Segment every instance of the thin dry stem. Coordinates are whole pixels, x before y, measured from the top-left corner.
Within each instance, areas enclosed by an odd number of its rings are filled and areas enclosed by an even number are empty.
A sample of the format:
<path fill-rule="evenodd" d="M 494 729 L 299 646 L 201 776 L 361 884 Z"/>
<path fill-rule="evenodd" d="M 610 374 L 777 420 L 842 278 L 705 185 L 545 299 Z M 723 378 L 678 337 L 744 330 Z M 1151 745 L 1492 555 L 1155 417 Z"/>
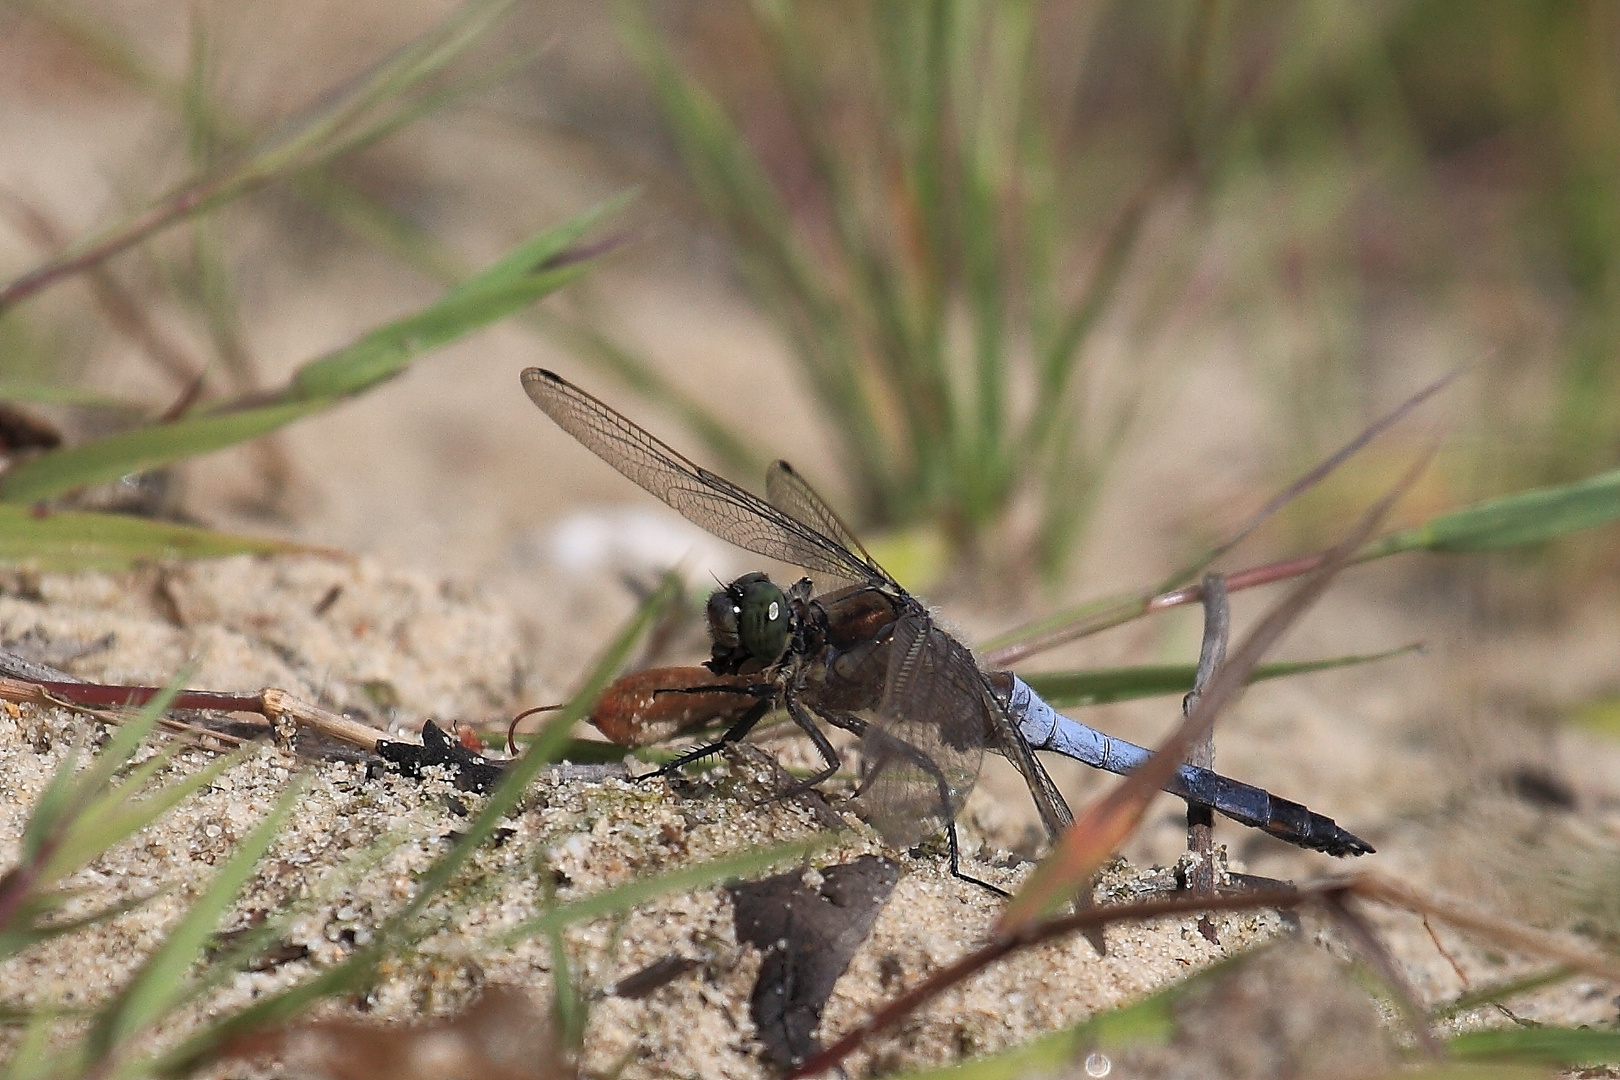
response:
<path fill-rule="evenodd" d="M 1437 918 L 1459 929 L 1471 930 L 1503 947 L 1560 961 L 1572 969 L 1620 985 L 1620 962 L 1598 953 L 1593 945 L 1535 929 L 1364 871 L 1354 875 L 1329 877 L 1294 888 L 1265 889 L 1206 897 L 1187 896 L 1092 908 L 1028 925 L 1015 934 L 1001 935 L 900 995 L 791 1074 L 793 1080 L 829 1071 L 873 1035 L 894 1024 L 1003 957 L 1087 929 L 1115 923 L 1219 911 L 1285 909 L 1338 900 L 1350 896 Z"/>

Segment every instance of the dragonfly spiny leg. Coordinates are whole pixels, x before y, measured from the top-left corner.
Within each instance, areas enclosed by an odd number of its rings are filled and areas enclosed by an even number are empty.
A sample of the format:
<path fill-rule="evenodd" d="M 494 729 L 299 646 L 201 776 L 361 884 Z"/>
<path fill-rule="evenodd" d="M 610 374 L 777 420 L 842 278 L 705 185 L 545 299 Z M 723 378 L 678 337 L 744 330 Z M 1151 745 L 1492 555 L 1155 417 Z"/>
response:
<path fill-rule="evenodd" d="M 792 790 L 794 794 L 815 787 L 834 776 L 843 763 L 841 758 L 817 723 L 814 715 L 799 702 L 795 694 L 789 692 L 784 694 L 783 699 L 790 717 L 806 734 L 822 757 L 826 767 L 820 772 L 799 782 Z"/>
<path fill-rule="evenodd" d="M 681 754 L 661 768 L 637 778 L 650 778 L 672 775 L 688 764 L 719 752 L 726 746 L 742 740 L 769 711 L 772 703 L 771 699 L 765 697 L 753 706 L 715 742 L 700 746 Z"/>
<path fill-rule="evenodd" d="M 906 742 L 884 732 L 874 731 L 867 735 L 869 743 L 880 743 L 876 760 L 860 783 L 854 797 L 859 797 L 891 762 L 904 758 L 931 777 L 935 785 L 949 850 L 949 869 L 952 876 L 983 888 L 1002 898 L 1010 898 L 1010 894 L 997 886 L 967 873 L 961 869 L 960 841 L 951 810 L 952 803 L 950 786 L 942 770 L 926 753 Z"/>

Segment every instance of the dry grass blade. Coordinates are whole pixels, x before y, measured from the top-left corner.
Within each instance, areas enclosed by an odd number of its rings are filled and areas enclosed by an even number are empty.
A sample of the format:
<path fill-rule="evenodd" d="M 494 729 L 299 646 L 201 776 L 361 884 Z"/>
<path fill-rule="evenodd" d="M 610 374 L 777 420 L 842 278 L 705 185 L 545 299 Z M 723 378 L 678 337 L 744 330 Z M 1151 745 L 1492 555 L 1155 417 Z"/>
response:
<path fill-rule="evenodd" d="M 505 14 L 512 0 L 469 0 L 435 28 L 329 98 L 240 163 L 191 180 L 126 219 L 78 243 L 0 288 L 0 312 L 64 279 L 94 267 L 172 225 L 222 205 L 280 179 L 323 164 L 372 141 L 417 112 L 408 94 L 484 35 Z"/>
<path fill-rule="evenodd" d="M 1364 873 L 1349 878 L 1345 883 L 1347 890 L 1358 897 L 1436 918 L 1459 929 L 1472 931 L 1505 947 L 1548 958 L 1598 978 L 1620 983 L 1620 960 L 1601 952 L 1590 942 L 1580 942 L 1475 909 L 1451 899 L 1426 893 L 1407 884 L 1379 875 Z"/>
<path fill-rule="evenodd" d="M 1570 968 L 1620 984 L 1620 961 L 1596 954 L 1591 946 L 1478 911 L 1451 900 L 1436 897 L 1380 876 L 1366 873 L 1322 879 L 1297 887 L 1258 890 L 1207 897 L 1185 896 L 1090 908 L 1065 916 L 1029 923 L 1016 933 L 996 937 L 981 948 L 930 975 L 926 980 L 894 999 L 791 1074 L 793 1079 L 826 1073 L 871 1036 L 899 1022 L 935 998 L 1012 953 L 1090 929 L 1117 923 L 1222 911 L 1296 908 L 1309 904 L 1334 905 L 1351 896 L 1438 918 L 1515 950 L 1559 960 Z"/>
<path fill-rule="evenodd" d="M 1411 487 L 1433 456 L 1432 449 L 1366 514 L 1354 530 L 1330 552 L 1324 564 L 1267 614 L 1211 681 L 1199 701 L 1173 733 L 1161 743 L 1148 763 L 1090 808 L 1073 825 L 1003 913 L 996 926 L 996 933 L 1015 933 L 1043 913 L 1052 910 L 1079 891 L 1101 865 L 1137 827 L 1150 802 L 1193 747 L 1208 734 L 1221 710 L 1241 689 L 1260 660 L 1290 626 L 1321 596 L 1334 576 L 1373 533 L 1395 501 Z"/>
<path fill-rule="evenodd" d="M 1263 506 L 1241 527 L 1204 557 L 1188 574 L 1227 553 L 1249 536 L 1263 523 L 1291 502 L 1318 484 L 1376 438 L 1402 420 L 1423 403 L 1447 387 L 1461 375 L 1464 369 L 1457 367 L 1413 395 L 1389 413 L 1375 421 L 1348 442 L 1301 477 Z"/>
<path fill-rule="evenodd" d="M 1073 934 L 1117 923 L 1214 912 L 1296 907 L 1308 894 L 1292 887 L 1204 897 L 1183 897 L 1088 908 L 1071 915 L 1030 924 L 1017 934 L 996 936 L 988 944 L 937 971 L 915 987 L 890 1001 L 869 1019 L 849 1031 L 790 1075 L 790 1080 L 827 1072 L 868 1038 L 907 1017 L 928 1002 L 1009 954 Z"/>
<path fill-rule="evenodd" d="M 1324 905 L 1335 921 L 1393 996 L 1409 1028 L 1426 1055 L 1433 1059 L 1441 1056 L 1442 1050 L 1429 1027 L 1425 1014 L 1410 983 L 1402 972 L 1398 963 L 1360 914 L 1347 905 L 1343 896 L 1335 893 L 1324 898 Z"/>
<path fill-rule="evenodd" d="M 197 383 L 202 379 L 202 365 L 188 354 L 187 350 L 154 320 L 142 305 L 106 266 L 98 265 L 88 270 L 87 279 L 96 300 L 112 326 L 141 349 L 154 364 L 181 387 Z M 0 204 L 8 210 L 16 228 L 42 250 L 60 250 L 70 243 L 66 228 L 45 211 L 9 189 L 0 188 Z"/>
<path fill-rule="evenodd" d="M 985 643 L 987 663 L 999 667 L 1010 666 L 1038 653 L 1164 608 L 1201 600 L 1200 586 L 1178 587 L 1216 559 L 1232 550 L 1279 510 L 1316 485 L 1380 435 L 1390 429 L 1459 376 L 1460 370 L 1448 374 L 1418 391 L 1393 410 L 1373 422 L 1344 445 L 1272 498 L 1226 539 L 1156 586 L 1091 602 L 1012 631 Z M 1268 577 L 1265 573 L 1239 572 L 1227 576 L 1228 591 L 1235 591 L 1310 572 L 1323 564 L 1326 554 L 1317 554 L 1275 565 L 1284 571 Z"/>

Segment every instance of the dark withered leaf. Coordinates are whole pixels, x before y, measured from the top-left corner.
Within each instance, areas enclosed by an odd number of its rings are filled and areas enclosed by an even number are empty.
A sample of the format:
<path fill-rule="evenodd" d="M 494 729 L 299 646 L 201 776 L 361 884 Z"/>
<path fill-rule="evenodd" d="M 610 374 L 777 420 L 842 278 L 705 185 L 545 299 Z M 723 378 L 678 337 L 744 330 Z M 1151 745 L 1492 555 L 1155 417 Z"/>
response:
<path fill-rule="evenodd" d="M 489 791 L 503 775 L 502 766 L 459 744 L 430 720 L 424 722 L 421 745 L 381 740 L 376 745 L 377 754 L 398 768 L 405 775 L 419 778 L 422 769 L 432 766 L 444 766 L 453 773 L 453 781 L 458 789 L 481 793 Z"/>
<path fill-rule="evenodd" d="M 819 888 L 808 887 L 799 871 L 727 887 L 733 903 L 737 939 L 762 949 L 765 954 L 751 998 L 751 1012 L 769 1060 L 781 1069 L 791 1068 L 820 1049 L 813 1035 L 830 994 L 859 945 L 865 940 L 898 879 L 898 864 L 879 856 L 867 855 L 847 864 L 824 868 Z"/>
<path fill-rule="evenodd" d="M 628 999 L 645 998 L 682 975 L 700 966 L 703 961 L 671 953 L 616 982 L 608 992 L 615 996 Z"/>

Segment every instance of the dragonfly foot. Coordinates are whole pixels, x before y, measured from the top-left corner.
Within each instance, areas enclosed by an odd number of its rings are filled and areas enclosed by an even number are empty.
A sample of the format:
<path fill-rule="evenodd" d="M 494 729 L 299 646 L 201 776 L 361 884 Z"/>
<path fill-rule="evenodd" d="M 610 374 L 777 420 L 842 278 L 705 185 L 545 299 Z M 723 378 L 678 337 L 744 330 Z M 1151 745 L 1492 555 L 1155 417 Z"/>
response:
<path fill-rule="evenodd" d="M 975 877 L 962 871 L 959 867 L 952 867 L 950 871 L 953 877 L 980 887 L 1003 899 L 1011 899 L 1011 893 L 981 879 Z"/>
<path fill-rule="evenodd" d="M 1003 899 L 1011 899 L 1010 893 L 988 882 L 963 872 L 960 865 L 960 845 L 956 827 L 954 821 L 948 821 L 945 829 L 949 846 L 949 871 L 952 876 L 980 887 Z"/>

